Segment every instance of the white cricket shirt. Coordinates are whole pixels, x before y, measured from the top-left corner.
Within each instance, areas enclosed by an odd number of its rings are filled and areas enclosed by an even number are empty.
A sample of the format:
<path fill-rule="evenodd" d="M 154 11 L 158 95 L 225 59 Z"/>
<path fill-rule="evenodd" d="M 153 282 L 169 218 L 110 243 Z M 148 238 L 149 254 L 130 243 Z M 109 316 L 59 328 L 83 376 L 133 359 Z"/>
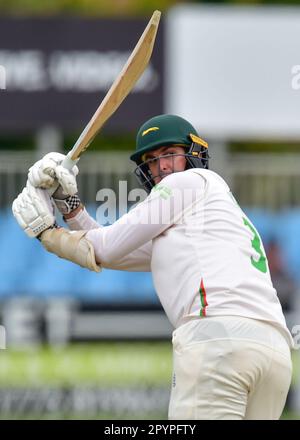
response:
<path fill-rule="evenodd" d="M 292 345 L 291 336 L 287 328 L 280 303 L 272 283 L 263 245 L 258 232 L 234 199 L 226 182 L 217 174 L 210 170 L 198 169 L 192 169 L 167 176 L 154 188 L 146 199 L 109 227 L 100 227 L 84 210 L 67 222 L 71 229 L 89 229 L 86 237 L 94 246 L 97 261 L 107 268 L 122 270 L 141 271 L 151 271 L 155 287 L 162 305 L 171 323 L 177 327 L 192 317 L 238 316 L 266 321 L 270 322 L 283 332 Z"/>

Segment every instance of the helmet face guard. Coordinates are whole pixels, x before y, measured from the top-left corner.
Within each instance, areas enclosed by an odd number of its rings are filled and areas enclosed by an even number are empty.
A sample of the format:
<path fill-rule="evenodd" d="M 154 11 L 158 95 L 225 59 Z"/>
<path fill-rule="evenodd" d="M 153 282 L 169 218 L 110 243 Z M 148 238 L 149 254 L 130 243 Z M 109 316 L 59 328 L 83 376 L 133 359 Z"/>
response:
<path fill-rule="evenodd" d="M 185 170 L 193 168 L 201 168 L 208 169 L 209 156 L 208 151 L 208 145 L 202 140 L 201 144 L 195 140 L 201 139 L 193 135 L 190 135 L 192 139 L 194 139 L 190 146 L 186 145 L 181 145 L 185 148 L 189 150 L 185 153 L 173 154 L 172 155 L 167 153 L 161 155 L 156 158 L 152 158 L 144 161 L 141 157 L 134 172 L 139 182 L 145 189 L 149 193 L 155 185 L 154 179 L 157 177 L 163 178 L 167 173 L 160 173 L 156 176 L 153 176 L 151 172 L 149 167 L 149 163 L 153 162 L 161 158 L 166 157 L 170 157 L 174 158 L 180 156 L 185 157 L 186 161 L 186 165 Z M 173 165 L 173 172 L 177 172 Z"/>
<path fill-rule="evenodd" d="M 177 154 L 185 157 L 186 161 L 185 169 L 194 168 L 208 168 L 208 144 L 198 136 L 194 127 L 185 119 L 177 115 L 163 114 L 154 117 L 145 122 L 140 128 L 136 137 L 136 150 L 130 157 L 136 164 L 135 174 L 141 184 L 146 190 L 148 194 L 155 185 L 156 177 L 163 178 L 166 174 L 159 170 L 159 176 L 152 176 L 149 165 L 151 161 L 158 161 L 159 157 L 155 157 L 148 160 L 145 159 L 145 155 L 149 152 L 157 150 L 163 147 L 179 146 L 184 148 L 184 153 Z M 172 173 L 182 171 L 182 166 L 180 170 L 176 170 L 173 163 Z M 168 153 L 162 153 L 160 157 L 168 155 Z M 158 162 L 158 169 L 160 169 L 160 163 Z M 152 171 L 156 167 L 151 167 Z"/>

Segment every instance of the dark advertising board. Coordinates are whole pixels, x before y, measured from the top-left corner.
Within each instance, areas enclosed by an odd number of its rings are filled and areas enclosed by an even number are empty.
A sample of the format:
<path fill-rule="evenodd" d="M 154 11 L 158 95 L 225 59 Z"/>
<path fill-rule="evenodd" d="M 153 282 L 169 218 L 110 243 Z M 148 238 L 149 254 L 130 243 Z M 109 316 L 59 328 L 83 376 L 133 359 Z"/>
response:
<path fill-rule="evenodd" d="M 0 109 L 0 128 L 1 132 L 34 130 L 42 126 L 51 124 L 66 130 L 80 130 L 85 126 L 105 95 L 114 80 L 121 70 L 147 24 L 148 19 L 84 19 L 76 18 L 18 19 L 0 18 L 0 60 L 1 72 Z M 163 111 L 163 79 L 162 75 L 163 57 L 163 24 L 161 22 L 150 64 L 134 89 L 106 125 L 109 131 L 125 131 L 134 130 L 146 119 Z"/>

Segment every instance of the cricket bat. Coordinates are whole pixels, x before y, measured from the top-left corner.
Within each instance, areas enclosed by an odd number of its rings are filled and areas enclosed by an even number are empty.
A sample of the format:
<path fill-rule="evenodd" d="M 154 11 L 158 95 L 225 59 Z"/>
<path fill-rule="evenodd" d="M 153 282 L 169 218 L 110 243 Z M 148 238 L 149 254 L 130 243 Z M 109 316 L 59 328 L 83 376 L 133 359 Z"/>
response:
<path fill-rule="evenodd" d="M 72 149 L 70 150 L 62 164 L 65 168 L 72 169 L 79 159 L 81 154 L 86 150 L 94 138 L 106 122 L 113 114 L 133 88 L 145 70 L 149 62 L 153 49 L 160 19 L 161 12 L 156 9 L 153 14 L 138 42 L 120 73 L 113 83 L 103 100 L 79 137 Z"/>

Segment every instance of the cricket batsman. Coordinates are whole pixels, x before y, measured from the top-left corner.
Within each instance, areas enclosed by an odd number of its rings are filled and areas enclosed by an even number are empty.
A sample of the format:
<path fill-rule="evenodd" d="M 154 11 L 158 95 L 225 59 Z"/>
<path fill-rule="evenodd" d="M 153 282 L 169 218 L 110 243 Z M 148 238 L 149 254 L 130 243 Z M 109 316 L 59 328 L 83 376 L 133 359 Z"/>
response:
<path fill-rule="evenodd" d="M 176 115 L 159 115 L 145 122 L 137 133 L 136 150 L 130 158 L 137 164 L 135 173 L 149 196 L 110 226 L 102 227 L 89 215 L 78 197 L 76 181 L 77 167 L 68 172 L 61 164 L 65 156 L 57 153 L 49 153 L 30 168 L 26 187 L 13 203 L 13 212 L 19 224 L 30 237 L 37 237 L 48 251 L 96 272 L 104 268 L 133 271 L 151 271 L 158 296 L 173 327 L 173 376 L 168 419 L 279 419 L 283 410 L 291 380 L 292 367 L 291 360 L 292 337 L 287 328 L 280 303 L 272 283 L 263 244 L 257 231 L 235 200 L 226 182 L 217 174 L 209 169 L 208 145 L 188 121 Z M 55 202 L 70 230 L 56 226 L 53 208 Z M 53 187 L 57 182 L 61 185 L 52 198 L 46 190 Z"/>

